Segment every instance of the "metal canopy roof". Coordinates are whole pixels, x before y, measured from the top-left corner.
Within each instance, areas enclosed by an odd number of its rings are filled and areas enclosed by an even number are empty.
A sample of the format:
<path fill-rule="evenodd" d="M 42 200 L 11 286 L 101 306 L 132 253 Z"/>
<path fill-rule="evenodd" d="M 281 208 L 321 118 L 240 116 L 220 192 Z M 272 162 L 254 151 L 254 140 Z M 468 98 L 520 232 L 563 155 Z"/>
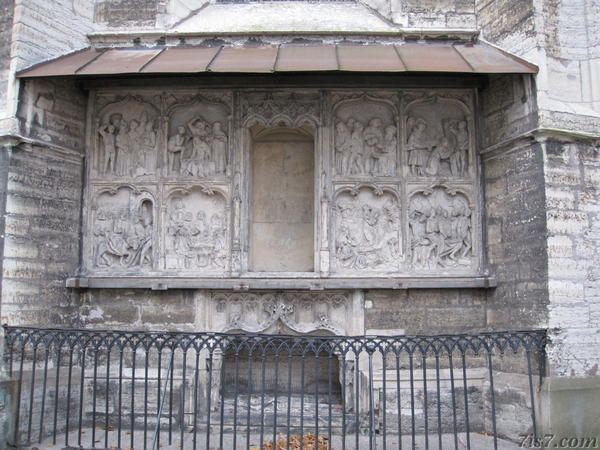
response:
<path fill-rule="evenodd" d="M 224 73 L 257 73 L 335 71 L 368 72 L 443 72 L 466 73 L 537 73 L 538 67 L 515 56 L 484 43 L 451 44 L 447 43 L 406 43 L 395 45 L 296 45 L 229 47 L 170 47 L 162 49 L 134 49 L 116 48 L 104 50 L 87 49 L 46 62 L 20 72 L 18 77 L 85 76 L 137 74 L 161 74 L 215 72 Z"/>

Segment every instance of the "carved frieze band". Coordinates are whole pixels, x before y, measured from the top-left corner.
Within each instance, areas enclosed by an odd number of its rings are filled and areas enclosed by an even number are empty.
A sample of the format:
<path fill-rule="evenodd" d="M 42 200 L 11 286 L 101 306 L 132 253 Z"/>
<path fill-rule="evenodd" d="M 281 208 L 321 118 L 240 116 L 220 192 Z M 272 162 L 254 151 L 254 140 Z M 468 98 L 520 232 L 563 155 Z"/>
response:
<path fill-rule="evenodd" d="M 352 301 L 347 293 L 323 293 L 319 294 L 309 293 L 286 292 L 288 293 L 219 293 L 212 296 L 213 309 L 212 314 L 213 330 L 223 332 L 242 330 L 246 332 L 258 333 L 267 332 L 288 332 L 307 333 L 315 331 L 326 331 L 338 335 L 343 335 L 353 332 L 347 327 L 352 321 Z"/>
<path fill-rule="evenodd" d="M 242 143 L 245 130 L 257 124 L 266 127 L 312 127 L 315 131 L 315 161 L 321 165 L 316 190 L 322 197 L 315 207 L 317 230 L 315 253 L 321 272 L 346 276 L 370 276 L 411 273 L 443 274 L 476 272 L 481 267 L 479 204 L 472 91 L 440 90 L 379 91 L 210 91 L 192 94 L 173 90 L 166 93 L 120 95 L 101 91 L 95 95 L 88 128 L 89 168 L 85 261 L 90 272 L 133 274 L 153 272 L 222 276 L 240 273 L 247 248 L 246 235 L 249 207 L 243 189 L 249 177 L 242 152 L 252 148 Z M 288 308 L 279 299 L 268 308 L 261 306 L 261 320 L 275 317 L 293 329 Z"/>

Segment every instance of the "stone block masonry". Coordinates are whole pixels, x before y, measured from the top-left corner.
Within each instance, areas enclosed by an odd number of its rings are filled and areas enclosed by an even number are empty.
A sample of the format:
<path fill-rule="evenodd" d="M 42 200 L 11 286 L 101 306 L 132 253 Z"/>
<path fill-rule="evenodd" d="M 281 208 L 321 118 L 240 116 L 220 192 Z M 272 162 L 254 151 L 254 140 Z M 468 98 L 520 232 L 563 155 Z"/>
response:
<path fill-rule="evenodd" d="M 600 363 L 600 313 L 600 271 L 598 263 L 600 259 L 600 200 L 597 192 L 600 187 L 600 149 L 589 142 L 549 139 L 544 144 L 544 156 L 548 229 L 549 312 L 549 326 L 553 334 L 549 355 L 551 370 L 554 375 L 567 376 L 597 375 Z"/>
<path fill-rule="evenodd" d="M 14 0 L 0 0 L 0 119 L 6 115 L 6 104 L 8 84 L 10 69 L 10 46 L 12 35 L 12 29 L 14 9 Z"/>
<path fill-rule="evenodd" d="M 1 275 L 2 295 L 1 319 L 3 323 L 50 325 L 71 323 L 73 300 L 79 294 L 75 291 L 68 291 L 64 286 L 64 279 L 78 269 L 79 264 L 80 228 L 83 164 L 82 156 L 84 136 L 85 96 L 69 81 L 46 81 L 31 81 L 24 85 L 19 112 L 22 134 L 26 137 L 4 147 L 2 154 L 4 179 L 0 185 L 4 191 L 4 240 L 2 248 L 4 253 Z"/>
<path fill-rule="evenodd" d="M 79 259 L 79 224 L 80 212 L 82 160 L 67 158 L 58 153 L 53 154 L 47 149 L 23 144 L 12 149 L 8 168 L 6 200 L 6 226 L 4 242 L 4 258 L 2 270 L 2 323 L 52 325 L 68 323 L 73 297 L 78 294 L 64 289 L 64 279 L 77 268 Z"/>

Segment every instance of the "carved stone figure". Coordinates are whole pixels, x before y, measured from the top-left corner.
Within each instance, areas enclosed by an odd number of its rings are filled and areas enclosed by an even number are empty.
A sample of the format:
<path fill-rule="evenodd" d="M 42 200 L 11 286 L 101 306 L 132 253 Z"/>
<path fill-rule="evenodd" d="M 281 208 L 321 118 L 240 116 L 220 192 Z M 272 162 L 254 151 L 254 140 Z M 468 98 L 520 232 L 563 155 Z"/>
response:
<path fill-rule="evenodd" d="M 468 128 L 466 120 L 462 120 L 458 121 L 451 121 L 448 127 L 448 134 L 453 135 L 454 139 L 454 151 L 450 158 L 450 169 L 453 176 L 464 176 L 467 169 L 467 161 L 470 141 Z"/>
<path fill-rule="evenodd" d="M 339 173 L 346 174 L 350 172 L 350 158 L 352 142 L 352 129 L 354 126 L 354 119 L 349 118 L 347 122 L 340 120 L 337 124 L 335 130 L 335 144 L 337 169 Z"/>
<path fill-rule="evenodd" d="M 189 139 L 186 132 L 186 128 L 180 125 L 177 129 L 177 133 L 169 137 L 167 146 L 168 156 L 168 168 L 170 173 L 180 173 L 182 162 L 182 155 L 186 148 L 186 145 Z"/>
<path fill-rule="evenodd" d="M 198 117 L 191 120 L 187 125 L 192 137 L 192 154 L 187 165 L 183 163 L 185 175 L 197 176 L 202 177 L 214 173 L 214 163 L 211 156 L 210 137 L 209 135 L 208 124 L 202 117 Z"/>
<path fill-rule="evenodd" d="M 410 244 L 411 242 L 412 262 L 416 267 L 433 269 L 441 267 L 443 268 L 469 265 L 472 247 L 471 236 L 471 209 L 466 198 L 461 194 L 439 188 L 435 188 L 432 192 L 414 195 L 411 200 L 409 210 Z"/>
<path fill-rule="evenodd" d="M 427 128 L 427 124 L 424 119 L 410 117 L 407 122 L 408 134 L 407 148 L 408 152 L 408 163 L 411 173 L 416 176 L 422 176 L 426 175 L 425 169 L 426 169 L 429 159 L 429 154 L 430 150 L 425 142 L 425 132 Z"/>
<path fill-rule="evenodd" d="M 195 214 L 187 208 L 182 198 L 174 198 L 168 213 L 167 242 L 168 269 L 206 270 L 220 270 L 225 269 L 228 252 L 226 236 L 226 222 L 223 213 L 213 213 L 208 222 L 206 212 L 200 209 Z"/>
<path fill-rule="evenodd" d="M 117 128 L 114 123 L 120 120 L 116 114 L 110 119 L 109 123 L 104 125 L 99 128 L 98 132 L 102 138 L 103 148 L 103 158 L 101 170 L 106 174 L 111 174 L 115 173 L 116 167 L 115 168 L 116 160 L 115 135 L 117 132 Z"/>
<path fill-rule="evenodd" d="M 370 270 L 393 269 L 400 255 L 399 240 L 399 219 L 400 215 L 397 200 L 390 194 L 385 194 L 375 203 L 365 192 L 365 195 L 353 197 L 347 196 L 338 200 L 337 204 L 336 237 L 336 255 L 338 264 L 341 268 L 355 270 Z"/>
<path fill-rule="evenodd" d="M 363 165 L 366 173 L 373 174 L 383 173 L 381 160 L 385 148 L 384 131 L 382 122 L 380 118 L 371 119 L 363 134 L 365 157 Z"/>
<path fill-rule="evenodd" d="M 149 120 L 145 111 L 142 115 L 140 123 L 138 128 L 139 132 L 135 134 L 135 144 L 134 148 L 137 156 L 137 161 L 135 171 L 135 176 L 140 176 L 153 174 L 155 172 L 156 162 L 156 147 L 157 137 L 153 121 Z"/>
<path fill-rule="evenodd" d="M 385 144 L 382 150 L 382 153 L 379 159 L 382 175 L 393 175 L 395 171 L 396 151 L 398 145 L 397 140 L 397 133 L 396 126 L 390 125 L 385 128 Z"/>
<path fill-rule="evenodd" d="M 215 167 L 216 174 L 223 174 L 226 172 L 227 158 L 227 134 L 222 130 L 222 126 L 221 122 L 214 122 L 212 126 L 212 136 L 211 143 L 212 157 Z"/>
<path fill-rule="evenodd" d="M 138 211 L 133 211 L 129 208 L 112 209 L 103 207 L 98 210 L 94 224 L 94 231 L 95 243 L 94 258 L 95 266 L 101 268 L 122 268 L 151 266 L 153 261 L 152 250 L 153 235 L 152 218 L 152 205 L 146 200 L 140 207 Z"/>
<path fill-rule="evenodd" d="M 361 174 L 365 173 L 363 164 L 364 152 L 363 130 L 364 128 L 363 124 L 357 120 L 352 120 L 352 128 L 350 140 L 350 158 L 348 172 L 349 175 L 357 174 Z"/>
<path fill-rule="evenodd" d="M 442 162 L 450 160 L 454 150 L 451 147 L 448 138 L 444 137 L 440 141 L 439 145 L 432 148 L 425 170 L 425 174 L 432 176 L 439 175 Z"/>

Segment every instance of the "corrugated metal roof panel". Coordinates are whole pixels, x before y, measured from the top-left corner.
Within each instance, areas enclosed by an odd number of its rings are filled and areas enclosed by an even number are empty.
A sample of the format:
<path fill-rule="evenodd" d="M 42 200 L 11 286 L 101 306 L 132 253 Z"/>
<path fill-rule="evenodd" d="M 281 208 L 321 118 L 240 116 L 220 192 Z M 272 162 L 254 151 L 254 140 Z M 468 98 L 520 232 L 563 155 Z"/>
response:
<path fill-rule="evenodd" d="M 208 70 L 215 72 L 239 72 L 256 73 L 273 72 L 278 50 L 277 46 L 266 46 L 264 47 L 223 47 L 212 63 L 209 65 Z"/>
<path fill-rule="evenodd" d="M 91 49 L 87 49 L 82 51 L 65 55 L 51 61 L 37 65 L 20 73 L 19 76 L 35 77 L 58 76 L 63 76 L 72 75 L 80 68 L 84 66 L 102 54 L 102 52 Z"/>
<path fill-rule="evenodd" d="M 428 72 L 482 73 L 537 73 L 537 67 L 519 58 L 487 44 L 448 44 L 408 43 L 401 45 L 292 45 L 252 47 L 226 47 L 204 48 L 197 47 L 158 49 L 111 49 L 104 52 L 88 50 L 64 56 L 18 73 L 18 77 L 42 77 L 47 76 L 173 73 L 194 73 L 208 71 L 250 73 L 328 71 L 381 72 L 409 71 Z"/>
<path fill-rule="evenodd" d="M 431 72 L 464 72 L 469 73 L 474 72 L 472 68 L 450 44 L 414 44 L 396 45 L 399 54 L 408 71 Z"/>
<path fill-rule="evenodd" d="M 152 60 L 142 68 L 141 73 L 189 73 L 204 72 L 210 63 L 221 49 L 221 47 L 213 47 L 209 48 L 168 48 Z"/>
<path fill-rule="evenodd" d="M 399 58 L 394 46 L 372 45 L 365 46 L 347 45 L 341 45 L 337 46 L 339 65 L 339 69 L 346 71 L 360 71 L 364 72 L 375 71 L 387 72 L 404 71 L 407 69 Z"/>
<path fill-rule="evenodd" d="M 522 60 L 518 60 L 513 56 L 491 46 L 483 44 L 477 45 L 455 45 L 454 47 L 473 68 L 476 73 L 537 73 L 537 67 Z"/>
<path fill-rule="evenodd" d="M 332 45 L 284 45 L 280 47 L 276 67 L 276 71 L 334 71 L 339 69 L 336 54 L 336 46 Z"/>
<path fill-rule="evenodd" d="M 77 75 L 119 74 L 136 73 L 154 57 L 162 51 L 161 49 L 143 50 L 119 49 L 112 49 L 105 52 L 98 58 L 76 72 Z"/>

